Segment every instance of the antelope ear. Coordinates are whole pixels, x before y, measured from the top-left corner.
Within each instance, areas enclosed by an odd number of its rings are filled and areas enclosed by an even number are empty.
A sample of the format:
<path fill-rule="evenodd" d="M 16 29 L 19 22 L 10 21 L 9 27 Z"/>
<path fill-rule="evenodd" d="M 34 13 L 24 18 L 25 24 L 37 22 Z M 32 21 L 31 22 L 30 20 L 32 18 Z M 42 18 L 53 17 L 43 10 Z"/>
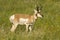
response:
<path fill-rule="evenodd" d="M 41 11 L 43 7 L 40 3 L 40 9 Z"/>
<path fill-rule="evenodd" d="M 37 10 L 35 8 L 34 11 L 35 15 L 37 12 Z"/>

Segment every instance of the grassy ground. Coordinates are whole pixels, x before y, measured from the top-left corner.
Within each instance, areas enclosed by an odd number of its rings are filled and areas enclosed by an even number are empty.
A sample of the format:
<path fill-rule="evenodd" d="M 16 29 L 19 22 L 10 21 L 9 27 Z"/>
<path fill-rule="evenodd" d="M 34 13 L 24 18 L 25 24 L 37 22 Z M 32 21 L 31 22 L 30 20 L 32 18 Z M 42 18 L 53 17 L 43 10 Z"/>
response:
<path fill-rule="evenodd" d="M 60 0 L 0 0 L 0 40 L 60 40 Z M 19 13 L 31 14 L 29 15 L 33 14 L 33 9 L 35 8 L 35 4 L 41 5 L 42 6 L 42 10 L 41 13 L 42 13 L 44 17 L 41 19 L 38 18 L 36 22 L 34 23 L 33 30 L 31 33 L 26 33 L 25 30 L 25 26 L 23 26 L 19 25 L 14 33 L 10 32 L 11 26 L 11 24 L 9 20 L 9 18 L 12 14 Z"/>

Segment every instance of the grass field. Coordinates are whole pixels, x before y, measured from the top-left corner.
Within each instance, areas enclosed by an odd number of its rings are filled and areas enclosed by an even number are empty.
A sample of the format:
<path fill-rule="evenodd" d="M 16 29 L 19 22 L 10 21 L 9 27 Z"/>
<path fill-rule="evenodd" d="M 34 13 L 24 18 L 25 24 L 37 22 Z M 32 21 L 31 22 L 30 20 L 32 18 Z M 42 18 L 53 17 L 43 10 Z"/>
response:
<path fill-rule="evenodd" d="M 60 0 L 0 0 L 0 40 L 60 40 Z M 38 18 L 36 22 L 34 23 L 33 27 L 33 31 L 30 33 L 26 33 L 25 30 L 25 26 L 23 25 L 24 26 L 20 25 L 19 25 L 14 33 L 10 32 L 11 26 L 11 22 L 10 24 L 9 18 L 12 14 L 19 13 L 28 14 L 32 15 L 33 13 L 33 9 L 34 9 L 36 4 L 38 4 L 41 8 L 42 7 L 41 13 L 42 13 L 44 17 L 42 19 Z M 40 5 L 41 5 L 42 6 L 40 6 Z"/>

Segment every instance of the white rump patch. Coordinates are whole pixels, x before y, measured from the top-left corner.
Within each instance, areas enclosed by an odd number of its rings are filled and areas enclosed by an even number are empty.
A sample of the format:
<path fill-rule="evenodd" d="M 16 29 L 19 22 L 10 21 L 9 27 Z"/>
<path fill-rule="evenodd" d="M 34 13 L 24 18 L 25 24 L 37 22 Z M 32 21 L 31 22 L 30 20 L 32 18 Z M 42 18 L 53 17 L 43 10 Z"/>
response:
<path fill-rule="evenodd" d="M 12 23 L 15 17 L 15 15 L 12 15 L 9 19 Z"/>

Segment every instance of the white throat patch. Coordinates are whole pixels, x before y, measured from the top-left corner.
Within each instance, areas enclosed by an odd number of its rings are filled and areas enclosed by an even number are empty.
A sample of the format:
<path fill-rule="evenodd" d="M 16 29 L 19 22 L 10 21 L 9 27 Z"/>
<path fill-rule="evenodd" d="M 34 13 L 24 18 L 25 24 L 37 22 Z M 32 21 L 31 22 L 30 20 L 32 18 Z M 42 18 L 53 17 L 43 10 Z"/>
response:
<path fill-rule="evenodd" d="M 35 19 L 38 19 L 36 18 L 38 17 L 34 16 Z"/>

